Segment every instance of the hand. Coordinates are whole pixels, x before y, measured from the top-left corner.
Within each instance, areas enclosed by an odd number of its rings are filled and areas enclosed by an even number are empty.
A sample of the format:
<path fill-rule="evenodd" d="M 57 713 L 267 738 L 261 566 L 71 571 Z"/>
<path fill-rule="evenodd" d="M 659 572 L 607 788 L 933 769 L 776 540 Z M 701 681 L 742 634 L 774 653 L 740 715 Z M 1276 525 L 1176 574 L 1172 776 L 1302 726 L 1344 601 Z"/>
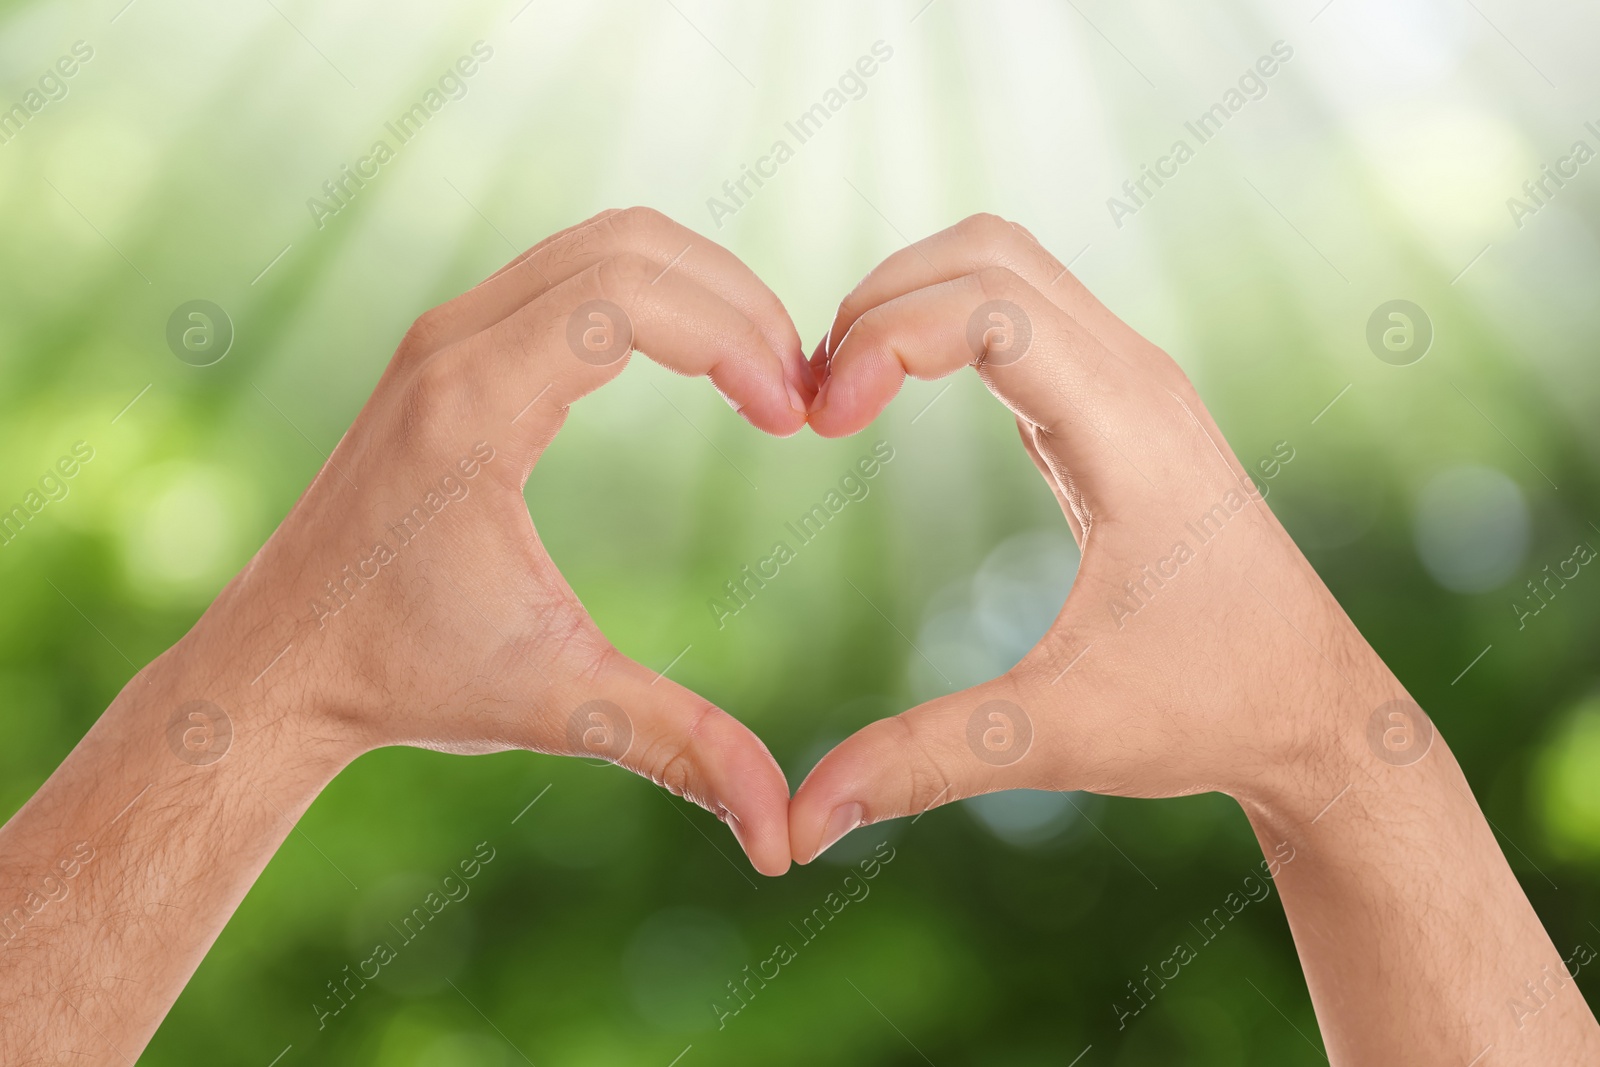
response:
<path fill-rule="evenodd" d="M 865 727 L 822 759 L 790 802 L 794 857 L 804 863 L 854 827 L 990 791 L 1022 787 L 1155 797 L 1221 790 L 1240 800 L 1268 860 L 1260 868 L 1280 892 L 1332 1064 L 1488 1062 L 1535 1065 L 1600 1061 L 1600 1029 L 1517 881 L 1443 739 L 1351 623 L 1269 510 L 1176 364 L 1103 307 L 1021 228 L 981 215 L 888 258 L 849 295 L 813 361 L 823 380 L 809 421 L 831 437 L 860 430 L 883 409 L 908 374 L 934 378 L 974 362 L 988 387 L 1015 412 L 1026 448 L 1058 499 L 1083 553 L 1079 570 L 1060 616 L 1040 643 L 1002 677 Z M 1119 1030 L 1129 1026 L 1196 952 L 1180 925 L 1173 951 L 1127 1000 L 1111 1005 Z"/>
<path fill-rule="evenodd" d="M 94 862 L 57 904 L 9 914 L 0 979 L 0 1060 L 9 1063 L 77 1056 L 135 1059 L 267 862 L 323 788 L 359 753 L 384 745 L 415 745 L 463 754 L 517 748 L 612 759 L 724 817 L 760 872 L 777 875 L 789 866 L 786 780 L 760 740 L 720 709 L 621 655 L 599 632 L 538 541 L 521 488 L 573 402 L 618 374 L 635 345 L 677 372 L 707 375 L 752 424 L 778 435 L 797 431 L 815 387 L 792 324 L 778 301 L 733 255 L 648 210 L 607 212 L 546 241 L 467 294 L 417 319 L 363 410 L 322 471 L 257 557 L 233 580 L 184 639 L 132 679 L 52 776 L 0 830 L 0 882 L 18 897 Z"/>
<path fill-rule="evenodd" d="M 305 693 L 303 717 L 275 728 L 337 740 L 352 753 L 398 743 L 467 754 L 513 748 L 612 759 L 725 818 L 759 870 L 775 875 L 788 867 L 786 780 L 762 743 L 733 717 L 619 653 L 600 633 L 539 542 L 522 495 L 522 485 L 574 402 L 619 374 L 633 345 L 680 374 L 706 375 L 753 425 L 782 436 L 800 429 L 813 385 L 792 324 L 777 298 L 729 252 L 649 210 L 609 212 L 546 240 L 470 292 L 422 316 L 406 336 L 373 396 L 312 486 L 254 561 L 227 590 L 173 655 L 249 679 L 267 667 L 259 685 Z M 241 735 L 261 723 L 235 723 Z M 267 665 L 287 645 L 282 662 Z"/>
<path fill-rule="evenodd" d="M 1015 412 L 1024 445 L 1060 502 L 1083 556 L 1071 593 L 1051 631 L 1016 667 L 999 678 L 864 728 L 821 762 L 792 801 L 791 831 L 798 859 L 805 860 L 855 825 L 922 811 L 929 806 L 1004 788 L 1077 789 L 1151 798 L 1220 789 L 1238 796 L 1286 788 L 1325 802 L 1348 781 L 1343 768 L 1363 758 L 1364 720 L 1350 717 L 1404 692 L 1373 666 L 1376 659 L 1261 498 L 1177 364 L 1106 310 L 1024 230 L 992 216 L 977 216 L 886 259 L 845 299 L 813 363 L 823 382 L 810 421 L 826 437 L 858 432 L 882 410 L 908 375 L 931 379 L 975 363 L 986 385 Z M 1360 689 L 1356 708 L 1329 708 L 1325 694 Z"/>

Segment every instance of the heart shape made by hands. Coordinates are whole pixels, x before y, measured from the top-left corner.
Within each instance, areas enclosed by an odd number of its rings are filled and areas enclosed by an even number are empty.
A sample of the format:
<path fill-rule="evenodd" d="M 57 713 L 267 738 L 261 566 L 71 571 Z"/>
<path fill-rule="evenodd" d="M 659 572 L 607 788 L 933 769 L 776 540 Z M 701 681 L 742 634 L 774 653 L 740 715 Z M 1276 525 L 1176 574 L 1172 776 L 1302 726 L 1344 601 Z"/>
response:
<path fill-rule="evenodd" d="M 318 606 L 295 617 L 332 640 L 300 642 L 302 673 L 331 681 L 317 703 L 330 731 L 360 749 L 400 743 L 466 753 L 516 748 L 611 759 L 706 807 L 727 822 L 759 871 L 773 875 L 811 858 L 853 828 L 989 791 L 1022 787 L 1146 796 L 1242 790 L 1304 746 L 1307 724 L 1279 712 L 1290 693 L 1272 671 L 1304 660 L 1297 626 L 1333 659 L 1361 640 L 1271 513 L 1179 367 L 1110 312 L 1023 228 L 980 214 L 887 257 L 845 299 L 809 361 L 782 302 L 732 253 L 650 210 L 610 211 L 543 241 L 477 287 L 418 319 L 330 464 L 226 598 L 252 598 L 273 574 Z M 1045 638 L 1004 676 L 865 726 L 821 760 L 791 799 L 784 776 L 761 740 L 724 710 L 619 653 L 598 630 L 543 548 L 522 497 L 523 484 L 575 401 L 613 378 L 636 350 L 680 374 L 705 375 L 749 423 L 782 437 L 807 426 L 827 438 L 860 432 L 888 405 L 907 375 L 930 380 L 969 366 L 1015 415 L 1025 449 L 1056 496 L 1083 554 L 1072 592 Z M 1246 647 L 1260 671 L 1221 670 Z M 1328 783 L 1309 779 L 1291 786 L 1315 794 Z"/>

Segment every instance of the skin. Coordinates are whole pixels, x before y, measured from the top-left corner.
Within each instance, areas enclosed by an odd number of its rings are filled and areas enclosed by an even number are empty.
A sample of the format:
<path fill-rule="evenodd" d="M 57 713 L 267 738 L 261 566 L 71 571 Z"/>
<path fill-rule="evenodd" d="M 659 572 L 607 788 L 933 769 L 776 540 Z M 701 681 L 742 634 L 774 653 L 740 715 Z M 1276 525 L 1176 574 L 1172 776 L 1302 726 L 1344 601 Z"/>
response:
<path fill-rule="evenodd" d="M 937 378 L 974 363 L 987 387 L 1015 413 L 1024 445 L 1057 497 L 1083 553 L 1071 593 L 1048 635 L 1004 676 L 867 726 L 826 755 L 790 801 L 790 833 L 796 860 L 804 863 L 855 826 L 922 812 L 935 805 L 1003 789 L 1085 790 L 1125 797 L 1168 797 L 1220 790 L 1239 801 L 1272 865 L 1332 1064 L 1483 1065 L 1600 1062 L 1600 1028 L 1506 862 L 1449 748 L 1345 614 L 1270 511 L 1176 363 L 1105 309 L 1026 230 L 992 216 L 976 216 L 889 257 L 846 297 L 812 362 L 822 383 L 809 422 L 824 437 L 859 432 L 887 405 L 907 376 Z M 999 300 L 1022 310 L 975 332 L 968 325 L 983 304 Z M 1031 326 L 1031 343 L 1021 346 L 1020 318 Z"/>
<path fill-rule="evenodd" d="M 733 255 L 652 211 L 609 212 L 547 240 L 468 293 L 422 316 L 406 335 L 366 407 L 282 526 L 181 641 L 135 676 L 60 767 L 0 831 L 0 902 L 29 916 L 0 950 L 0 1063 L 129 1063 L 135 1060 L 262 868 L 318 793 L 359 754 L 381 746 L 408 745 L 464 754 L 515 748 L 612 759 L 724 818 L 760 872 L 775 876 L 788 868 L 787 781 L 761 741 L 727 713 L 617 652 L 597 629 L 540 544 L 521 491 L 572 403 L 619 374 L 628 357 L 598 367 L 568 345 L 568 321 L 583 302 L 604 299 L 624 310 L 635 345 L 680 374 L 707 375 L 754 426 L 783 436 L 801 429 L 814 386 L 793 325 L 777 298 Z M 353 593 L 337 615 L 310 607 L 381 539 L 401 540 L 387 528 L 432 494 L 443 506 Z M 168 737 L 175 712 L 198 699 L 225 710 L 233 733 L 223 759 L 204 761 L 221 745 L 205 721 L 179 723 L 176 746 Z M 470 478 L 461 465 L 480 443 L 493 451 Z"/>
<path fill-rule="evenodd" d="M 1274 520 L 1176 365 L 1104 309 L 1022 229 L 981 215 L 891 257 L 852 292 L 810 364 L 778 299 L 729 253 L 650 211 L 608 212 L 545 241 L 472 291 L 417 320 L 349 433 L 278 531 L 179 644 L 137 674 L 57 771 L 0 831 L 0 901 L 23 901 L 23 921 L 0 951 L 0 1062 L 128 1063 L 136 1058 L 262 868 L 324 786 L 363 751 L 396 744 L 467 754 L 515 748 L 612 759 L 720 815 L 764 874 L 810 858 L 851 828 L 997 789 L 1029 787 L 1157 797 L 1219 789 L 1239 799 L 1271 860 L 1334 1064 L 1445 1064 L 1549 1063 L 1600 1059 L 1600 1033 L 1553 947 L 1507 866 L 1442 739 L 1399 748 L 1369 739 L 1374 710 L 1405 695 Z M 858 432 L 890 401 L 907 373 L 932 378 L 976 362 L 985 381 L 1017 414 L 1025 445 L 1056 494 L 1084 552 L 1079 575 L 1056 626 L 1035 651 L 1003 678 L 867 727 L 822 760 L 792 800 L 766 747 L 730 715 L 618 653 L 598 631 L 540 545 L 520 490 L 572 403 L 621 372 L 628 344 L 608 363 L 568 339 L 576 315 L 576 334 L 606 325 L 674 371 L 706 376 L 754 426 L 785 436 L 809 422 L 827 437 Z M 1142 573 L 1188 537 L 1196 551 L 1159 585 Z M 1506 1011 L 1528 981 L 1549 991 L 1537 1013 Z M 1204 545 L 1185 527 L 1220 502 L 1225 509 Z M 1420 737 L 1427 722 L 1419 709 L 1378 736 Z M 996 298 L 1013 306 L 969 332 L 974 312 Z M 403 537 L 391 525 L 420 505 L 428 510 Z M 609 320 L 588 318 L 591 300 L 610 302 Z M 1129 600 L 1124 581 L 1149 582 L 1141 600 Z"/>

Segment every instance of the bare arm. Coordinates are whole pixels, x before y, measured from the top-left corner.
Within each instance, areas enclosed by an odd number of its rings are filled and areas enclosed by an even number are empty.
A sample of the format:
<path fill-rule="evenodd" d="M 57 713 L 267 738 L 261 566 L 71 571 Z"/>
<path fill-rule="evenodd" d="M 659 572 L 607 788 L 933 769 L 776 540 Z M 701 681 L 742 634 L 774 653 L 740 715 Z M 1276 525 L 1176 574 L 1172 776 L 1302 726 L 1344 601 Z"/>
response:
<path fill-rule="evenodd" d="M 5 1063 L 58 1062 L 57 1056 L 70 1051 L 77 1062 L 133 1063 L 245 894 L 305 809 L 356 751 L 300 728 L 296 706 L 311 696 L 292 682 L 263 693 L 224 679 L 244 673 L 199 669 L 237 661 L 225 644 L 197 635 L 138 674 L 48 781 L 0 831 L 0 870 L 8 903 L 0 968 L 0 1049 Z M 199 697 L 222 709 L 241 736 L 228 740 L 221 719 L 194 719 L 176 728 L 177 750 L 167 740 L 175 710 Z M 204 762 L 225 749 L 226 756 L 209 765 Z"/>
<path fill-rule="evenodd" d="M 1427 719 L 1354 627 L 1264 503 L 1181 371 L 1168 357 L 1108 312 L 1024 230 L 991 216 L 978 216 L 889 257 L 847 297 L 815 362 L 823 384 L 810 423 L 827 437 L 859 431 L 892 399 L 906 375 L 935 378 L 975 363 L 986 384 L 1016 414 L 1024 444 L 1058 499 L 1084 554 L 1072 591 L 1050 633 L 1015 668 L 996 680 L 865 727 L 826 757 L 797 792 L 789 808 L 795 858 L 804 863 L 856 825 L 914 813 L 960 798 L 1006 788 L 1078 789 L 1143 798 L 1226 791 L 1244 806 L 1278 881 L 1332 1063 L 1464 1066 L 1492 1047 L 1482 1064 L 1600 1063 L 1600 1029 L 1509 868 L 1442 737 L 1421 746 Z M 1527 983 L 1549 985 L 1536 1014 L 1517 1014 L 1507 999 L 1529 998 Z M 1130 996 L 1118 1023 L 1143 1010 Z"/>
<path fill-rule="evenodd" d="M 0 829 L 0 882 L 9 916 L 0 956 L 0 1062 L 133 1062 L 293 822 L 340 769 L 362 752 L 396 743 L 467 754 L 517 748 L 611 759 L 703 805 L 728 822 L 759 871 L 778 875 L 789 865 L 786 780 L 762 743 L 733 717 L 617 652 L 598 631 L 539 543 L 520 490 L 574 401 L 618 375 L 634 345 L 681 373 L 707 375 L 755 426 L 782 435 L 801 428 L 812 383 L 791 324 L 777 299 L 728 252 L 648 210 L 611 211 L 544 242 L 474 290 L 417 320 L 352 429 L 278 531 L 179 645 L 137 675 L 41 790 Z"/>

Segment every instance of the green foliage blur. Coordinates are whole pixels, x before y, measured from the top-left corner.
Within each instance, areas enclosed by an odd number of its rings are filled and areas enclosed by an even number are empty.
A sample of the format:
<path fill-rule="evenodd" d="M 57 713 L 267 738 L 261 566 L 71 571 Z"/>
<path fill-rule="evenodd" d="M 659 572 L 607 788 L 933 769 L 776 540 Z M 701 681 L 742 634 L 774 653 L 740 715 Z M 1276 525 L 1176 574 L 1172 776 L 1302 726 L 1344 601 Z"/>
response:
<path fill-rule="evenodd" d="M 174 642 L 269 535 L 357 413 L 409 323 L 550 232 L 611 206 L 648 203 L 732 248 L 786 301 L 810 350 L 849 287 L 887 253 L 982 209 L 1025 224 L 1110 306 L 1183 363 L 1245 464 L 1290 451 L 1265 484 L 1270 505 L 1451 744 L 1559 950 L 1600 943 L 1600 577 L 1585 569 L 1547 600 L 1526 585 L 1599 537 L 1596 175 L 1587 167 L 1525 214 L 1507 203 L 1587 131 L 1578 41 L 1595 37 L 1594 12 L 1494 9 L 1495 25 L 1423 2 L 1128 4 L 840 3 L 770 7 L 703 0 L 406 5 L 96 0 L 0 7 L 0 105 L 28 110 L 0 146 L 0 505 L 22 504 L 79 441 L 93 453 L 0 548 L 0 811 L 20 808 L 137 669 Z M 1245 908 L 1148 1006 L 1118 1022 L 1138 982 L 1257 868 L 1261 854 L 1236 804 L 1219 795 L 1158 802 L 1047 794 L 1001 795 L 858 832 L 813 866 L 762 880 L 713 817 L 620 770 L 519 752 L 473 759 L 391 749 L 362 758 L 315 803 L 230 923 L 142 1059 L 146 1063 L 461 1065 L 968 1064 L 1310 1064 L 1322 1061 L 1315 1022 L 1277 895 Z M 1045 628 L 1069 588 L 1077 549 L 1002 409 L 972 376 L 916 383 L 860 438 L 773 440 L 752 430 L 706 386 L 635 359 L 619 382 L 581 403 L 527 486 L 530 511 L 556 562 L 615 644 L 732 711 L 765 739 L 795 785 L 834 742 L 871 720 L 1006 670 Z M 708 603 L 879 440 L 896 458 L 748 607 L 719 624 Z M 384 973 L 326 1018 L 334 983 L 481 845 L 494 859 Z M 168 317 L 191 299 L 220 304 L 235 334 L 221 361 L 195 367 L 168 348 Z M 1421 305 L 1434 333 L 1421 361 L 1394 366 L 1368 348 L 1368 317 L 1392 298 Z M 893 856 L 812 940 L 799 927 L 876 849 Z M 732 1014 L 734 983 L 783 941 L 796 957 Z M 1185 126 L 1243 84 L 1246 100 L 1204 144 Z M 435 90 L 442 103 L 403 144 L 385 126 Z M 1293 53 L 1269 78 L 1240 81 L 1278 41 Z M 831 115 L 802 142 L 787 125 L 820 101 Z M 470 77 L 445 80 L 478 41 L 491 52 Z M 846 77 L 879 41 L 893 53 L 868 77 Z M 345 167 L 376 174 L 332 197 Z M 1193 158 L 1160 165 L 1182 138 Z"/>

